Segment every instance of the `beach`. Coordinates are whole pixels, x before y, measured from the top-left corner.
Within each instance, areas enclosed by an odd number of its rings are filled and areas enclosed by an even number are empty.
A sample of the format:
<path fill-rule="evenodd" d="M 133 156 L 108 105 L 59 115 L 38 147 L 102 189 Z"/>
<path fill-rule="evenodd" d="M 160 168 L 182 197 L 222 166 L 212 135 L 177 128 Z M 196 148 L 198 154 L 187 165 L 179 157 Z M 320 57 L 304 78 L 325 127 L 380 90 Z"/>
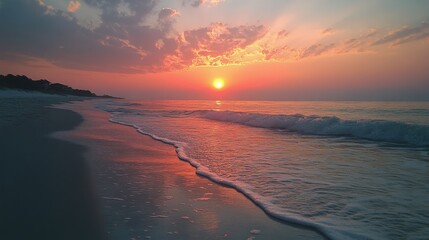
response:
<path fill-rule="evenodd" d="M 92 178 L 96 189 L 97 198 L 100 203 L 105 234 L 106 239 L 324 239 L 324 237 L 312 230 L 280 222 L 269 217 L 248 199 L 233 189 L 218 185 L 203 177 L 196 175 L 195 169 L 186 162 L 179 160 L 173 147 L 154 140 L 149 137 L 139 133 L 133 128 L 108 122 L 109 114 L 95 109 L 91 101 L 62 105 L 56 107 L 70 109 L 80 114 L 84 120 L 77 128 L 72 131 L 59 132 L 54 134 L 55 138 L 66 139 L 75 143 L 86 146 L 88 150 L 84 156 L 90 166 Z"/>
<path fill-rule="evenodd" d="M 67 97 L 25 96 L 11 97 L 6 98 L 0 98 L 0 145 L 1 150 L 0 173 L 1 194 L 0 203 L 0 239 L 80 239 L 84 240 L 103 239 L 97 205 L 90 180 L 90 172 L 87 162 L 84 157 L 86 147 L 50 137 L 49 135 L 57 131 L 70 131 L 83 122 L 83 118 L 78 114 L 69 110 L 46 107 L 52 104 L 69 101 Z"/>
<path fill-rule="evenodd" d="M 401 239 L 406 236 L 417 239 L 427 235 L 426 170 L 427 148 L 423 146 L 427 138 L 423 117 L 414 117 L 426 112 L 426 103 L 342 103 L 198 101 L 135 101 L 23 94 L 0 96 L 0 137 L 1 157 L 0 239 L 268 239 Z M 344 130 L 343 125 L 355 129 L 351 123 L 378 133 L 380 127 L 406 127 L 406 133 L 399 129 L 393 140 L 387 138 L 377 141 L 381 135 L 370 135 L 374 140 L 356 137 L 311 135 L 298 133 L 300 125 L 293 125 L 295 132 L 281 129 L 295 119 L 306 127 L 328 123 L 332 132 L 332 121 Z M 416 111 L 402 115 L 386 115 L 386 121 L 371 120 L 371 114 L 378 116 L 384 109 L 400 113 L 411 105 Z M 368 120 L 357 120 L 342 109 L 361 109 L 365 105 Z M 323 116 L 333 112 L 345 120 L 328 117 L 308 117 L 287 113 L 298 110 L 304 114 L 313 113 Z M 261 109 L 259 113 L 253 113 L 256 104 Z M 280 127 L 274 130 L 272 123 Z"/>
<path fill-rule="evenodd" d="M 0 188 L 0 240 L 51 240 L 227 239 L 238 240 L 279 239 L 382 240 L 429 239 L 429 73 L 428 69 L 429 47 L 429 1 L 324 1 L 276 1 L 184 0 L 180 1 L 106 0 L 0 0 Z"/>

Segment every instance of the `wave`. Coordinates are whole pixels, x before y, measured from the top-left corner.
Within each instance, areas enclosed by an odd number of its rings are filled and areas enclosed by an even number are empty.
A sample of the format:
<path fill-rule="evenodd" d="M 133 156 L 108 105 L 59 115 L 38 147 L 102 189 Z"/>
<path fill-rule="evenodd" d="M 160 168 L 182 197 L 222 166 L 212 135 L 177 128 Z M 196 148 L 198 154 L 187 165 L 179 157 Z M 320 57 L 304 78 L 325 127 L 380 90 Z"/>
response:
<path fill-rule="evenodd" d="M 305 133 L 322 135 L 320 129 L 338 122 L 346 122 L 349 120 L 344 120 L 334 117 L 326 117 L 295 115 L 275 115 L 224 111 L 200 110 L 194 111 L 166 110 L 146 110 L 127 108 L 121 107 L 124 105 L 117 105 L 117 107 L 110 107 L 99 105 L 98 108 L 111 113 L 110 121 L 114 123 L 129 126 L 135 128 L 140 133 L 149 136 L 158 141 L 174 146 L 179 159 L 187 162 L 195 168 L 198 175 L 206 177 L 216 183 L 234 188 L 248 198 L 270 216 L 279 220 L 295 224 L 312 229 L 320 233 L 329 239 L 368 239 L 368 237 L 357 233 L 353 233 L 339 226 L 334 226 L 326 222 L 319 222 L 299 215 L 295 213 L 287 212 L 272 202 L 270 198 L 262 196 L 253 190 L 252 186 L 246 183 L 225 178 L 218 175 L 196 160 L 190 157 L 186 150 L 188 146 L 187 143 L 165 138 L 144 130 L 145 129 L 131 118 L 127 118 L 127 116 L 136 116 L 177 117 L 200 117 L 213 120 L 237 123 L 255 127 L 282 129 Z M 296 127 L 301 125 L 303 126 L 308 125 L 303 131 Z M 323 134 L 326 135 L 334 135 L 332 134 Z M 311 130 L 315 132 L 306 131 Z"/>
<path fill-rule="evenodd" d="M 425 146 L 429 145 L 429 125 L 423 125 L 383 120 L 344 120 L 337 117 L 306 116 L 298 114 L 292 115 L 276 115 L 226 111 L 203 110 L 195 113 L 204 118 L 214 120 L 241 124 L 254 127 L 277 129 L 291 131 L 299 133 L 326 136 L 339 136 L 352 137 L 370 140 L 397 143 L 402 143 L 417 146 Z"/>
<path fill-rule="evenodd" d="M 397 143 L 420 147 L 424 147 L 429 146 L 429 125 L 418 124 L 385 120 L 347 120 L 341 119 L 335 116 L 307 116 L 299 114 L 288 115 L 280 114 L 268 114 L 230 111 L 204 110 L 185 111 L 181 110 L 148 110 L 134 109 L 129 107 L 141 105 L 137 103 L 113 102 L 104 102 L 97 106 L 100 109 L 114 114 L 141 115 L 171 117 L 185 117 L 194 116 L 212 120 L 235 123 L 254 127 L 276 129 L 305 134 L 324 136 L 351 137 L 368 140 L 392 143 Z"/>
<path fill-rule="evenodd" d="M 362 235 L 351 233 L 345 230 L 336 228 L 327 224 L 315 222 L 297 215 L 290 213 L 285 213 L 281 208 L 270 202 L 270 200 L 251 190 L 252 186 L 243 182 L 230 180 L 220 176 L 212 172 L 206 167 L 194 159 L 188 156 L 185 150 L 187 144 L 183 142 L 173 140 L 155 135 L 154 133 L 147 132 L 140 127 L 138 125 L 117 120 L 114 114 L 109 120 L 110 122 L 135 128 L 140 133 L 150 137 L 153 139 L 172 146 L 175 148 L 178 158 L 183 161 L 187 162 L 196 169 L 196 173 L 201 176 L 205 177 L 218 184 L 233 188 L 244 195 L 256 205 L 262 209 L 265 213 L 274 218 L 285 222 L 299 225 L 303 227 L 311 229 L 319 233 L 329 239 L 339 239 L 346 240 L 367 239 L 367 237 Z"/>

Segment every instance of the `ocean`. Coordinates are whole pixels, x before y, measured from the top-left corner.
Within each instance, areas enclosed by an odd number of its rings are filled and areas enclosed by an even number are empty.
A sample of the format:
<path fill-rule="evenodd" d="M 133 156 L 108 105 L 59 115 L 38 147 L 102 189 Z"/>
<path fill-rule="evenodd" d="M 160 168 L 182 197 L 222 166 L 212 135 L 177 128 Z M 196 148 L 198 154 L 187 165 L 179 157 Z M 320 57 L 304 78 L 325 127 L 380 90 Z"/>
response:
<path fill-rule="evenodd" d="M 429 230 L 429 102 L 302 102 L 260 101 L 145 101 L 107 100 L 96 103 L 97 108 L 111 113 L 111 122 L 134 127 L 141 133 L 168 144 L 175 146 L 178 157 L 194 166 L 197 173 L 218 183 L 232 187 L 245 195 L 272 217 L 289 222 L 317 229 L 333 239 L 428 239 Z"/>

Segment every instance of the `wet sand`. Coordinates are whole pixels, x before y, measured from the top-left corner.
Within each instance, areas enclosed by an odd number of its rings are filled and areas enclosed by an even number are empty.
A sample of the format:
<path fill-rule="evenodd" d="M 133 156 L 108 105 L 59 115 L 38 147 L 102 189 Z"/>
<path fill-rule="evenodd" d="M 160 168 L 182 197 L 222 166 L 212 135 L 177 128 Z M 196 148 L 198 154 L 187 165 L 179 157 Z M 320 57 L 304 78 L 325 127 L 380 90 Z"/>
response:
<path fill-rule="evenodd" d="M 154 140 L 137 132 L 133 128 L 108 122 L 109 114 L 94 109 L 93 102 L 87 101 L 73 104 L 62 105 L 61 108 L 66 108 L 77 112 L 84 117 L 84 122 L 72 131 L 56 133 L 55 137 L 69 140 L 88 147 L 85 157 L 89 162 L 93 181 L 96 187 L 96 193 L 101 204 L 104 224 L 103 228 L 108 239 L 294 239 L 324 239 L 324 237 L 312 230 L 280 222 L 269 217 L 248 199 L 233 189 L 221 186 L 195 174 L 195 169 L 186 162 L 179 160 L 173 147 Z"/>
<path fill-rule="evenodd" d="M 0 239 L 10 240 L 19 239 L 37 239 L 92 240 L 103 239 L 97 204 L 93 193 L 88 166 L 84 158 L 85 147 L 69 142 L 51 138 L 49 135 L 56 131 L 71 130 L 80 124 L 83 120 L 81 116 L 74 112 L 67 110 L 48 108 L 49 104 L 67 101 L 67 98 L 0 98 L 0 206 Z"/>

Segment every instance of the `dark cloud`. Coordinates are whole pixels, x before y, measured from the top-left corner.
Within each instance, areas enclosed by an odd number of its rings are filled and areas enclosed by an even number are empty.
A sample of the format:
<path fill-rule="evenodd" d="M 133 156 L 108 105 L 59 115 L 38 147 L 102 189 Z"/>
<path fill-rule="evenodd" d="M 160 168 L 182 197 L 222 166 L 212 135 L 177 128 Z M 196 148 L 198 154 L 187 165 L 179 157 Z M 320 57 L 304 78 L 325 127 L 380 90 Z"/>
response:
<path fill-rule="evenodd" d="M 154 6 L 152 1 L 129 1 L 130 8 L 136 10 L 129 15 L 119 15 L 115 1 L 102 1 L 88 0 L 87 3 L 103 9 L 101 26 L 93 31 L 78 25 L 76 19 L 71 15 L 58 10 L 53 10 L 47 13 L 48 6 L 34 1 L 4 1 L 0 11 L 0 28 L 3 32 L 0 36 L 0 54 L 6 56 L 30 56 L 44 59 L 58 66 L 69 68 L 88 70 L 118 72 L 138 72 L 154 71 L 162 68 L 164 59 L 167 55 L 172 53 L 176 50 L 178 45 L 177 40 L 167 37 L 166 29 L 140 25 L 141 21 L 152 11 Z M 158 40 L 163 42 L 163 48 L 155 47 Z"/>
<path fill-rule="evenodd" d="M 101 19 L 104 25 L 108 26 L 111 25 L 135 25 L 141 23 L 154 9 L 157 3 L 157 0 L 84 0 L 88 5 L 93 6 L 102 10 L 102 14 Z M 117 9 L 122 5 L 126 5 L 130 13 L 125 14 Z"/>
<path fill-rule="evenodd" d="M 51 60 L 54 64 L 63 64 L 68 62 L 67 66 L 87 61 L 84 59 L 80 59 L 74 52 L 85 52 L 89 50 L 98 54 L 104 54 L 100 50 L 98 44 L 90 31 L 79 26 L 69 18 L 65 18 L 59 12 L 47 12 L 47 6 L 38 3 L 34 1 L 4 1 L 0 13 L 0 28 L 3 32 L 0 36 L 0 52 L 4 54 L 8 53 L 8 55 L 19 54 L 38 57 Z M 82 56 L 92 58 L 90 61 L 94 61 L 93 56 Z M 79 43 L 85 42 L 84 46 Z"/>
<path fill-rule="evenodd" d="M 179 12 L 174 9 L 168 8 L 164 8 L 159 12 L 158 17 L 158 22 L 159 26 L 163 31 L 167 32 L 173 29 L 173 25 L 175 22 L 175 17 L 179 15 Z"/>
<path fill-rule="evenodd" d="M 161 22 L 171 21 L 171 19 L 175 16 L 179 14 L 178 11 L 175 10 L 170 8 L 164 8 L 159 12 L 158 17 L 158 21 Z"/>

